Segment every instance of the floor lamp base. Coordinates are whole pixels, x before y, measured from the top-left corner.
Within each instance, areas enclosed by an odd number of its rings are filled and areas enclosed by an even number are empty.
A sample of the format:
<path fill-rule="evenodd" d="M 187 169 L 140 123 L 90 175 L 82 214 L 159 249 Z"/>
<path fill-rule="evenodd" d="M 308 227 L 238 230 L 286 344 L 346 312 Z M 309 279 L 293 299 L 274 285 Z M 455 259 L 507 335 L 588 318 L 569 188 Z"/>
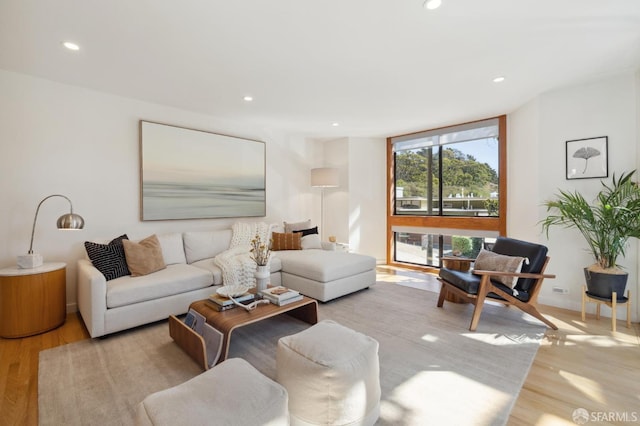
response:
<path fill-rule="evenodd" d="M 43 265 L 43 259 L 42 255 L 33 253 L 35 254 L 30 254 L 17 256 L 17 264 L 18 268 L 23 269 L 29 269 L 36 268 Z"/>

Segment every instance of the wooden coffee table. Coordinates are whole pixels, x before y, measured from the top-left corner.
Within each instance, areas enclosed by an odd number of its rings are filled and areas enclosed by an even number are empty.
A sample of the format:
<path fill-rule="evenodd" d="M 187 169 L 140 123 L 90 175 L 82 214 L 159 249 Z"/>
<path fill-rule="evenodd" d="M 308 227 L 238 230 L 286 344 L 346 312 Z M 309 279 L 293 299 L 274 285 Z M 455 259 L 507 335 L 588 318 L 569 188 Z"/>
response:
<path fill-rule="evenodd" d="M 233 331 L 237 328 L 285 313 L 310 324 L 316 324 L 318 320 L 317 311 L 318 304 L 316 300 L 305 296 L 303 299 L 283 306 L 279 306 L 272 304 L 259 304 L 254 310 L 248 311 L 240 307 L 219 312 L 212 306 L 212 302 L 205 299 L 191 303 L 189 307 L 202 315 L 206 318 L 206 322 L 222 333 L 223 333 L 223 341 L 218 364 L 227 358 L 231 336 Z"/>

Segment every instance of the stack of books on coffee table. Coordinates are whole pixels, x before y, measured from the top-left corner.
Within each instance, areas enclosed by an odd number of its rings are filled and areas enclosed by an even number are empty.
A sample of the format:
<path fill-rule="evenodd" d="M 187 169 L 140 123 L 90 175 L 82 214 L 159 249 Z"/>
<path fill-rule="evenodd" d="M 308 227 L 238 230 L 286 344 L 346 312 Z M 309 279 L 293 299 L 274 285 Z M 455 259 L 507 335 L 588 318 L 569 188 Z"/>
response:
<path fill-rule="evenodd" d="M 275 287 L 271 287 L 261 291 L 260 294 L 264 299 L 269 300 L 273 304 L 281 306 L 297 301 L 302 300 L 303 296 L 297 291 L 280 286 Z"/>
<path fill-rule="evenodd" d="M 213 308 L 219 311 L 223 311 L 237 307 L 237 305 L 229 298 L 220 295 L 216 293 L 210 295 L 208 299 Z M 254 293 L 247 293 L 240 296 L 233 298 L 238 302 L 244 304 L 248 304 L 254 301 L 255 297 Z"/>

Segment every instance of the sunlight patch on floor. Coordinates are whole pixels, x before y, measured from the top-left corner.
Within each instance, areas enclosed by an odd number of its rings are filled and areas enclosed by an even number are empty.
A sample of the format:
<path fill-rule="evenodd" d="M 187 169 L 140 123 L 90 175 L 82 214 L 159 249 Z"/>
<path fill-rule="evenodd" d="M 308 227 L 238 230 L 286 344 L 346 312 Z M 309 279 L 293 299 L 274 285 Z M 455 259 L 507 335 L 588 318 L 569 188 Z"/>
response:
<path fill-rule="evenodd" d="M 535 425 L 545 426 L 552 425 L 556 426 L 569 425 L 575 426 L 577 424 L 574 422 L 549 413 L 544 413 L 539 417 L 535 423 Z"/>
<path fill-rule="evenodd" d="M 426 274 L 423 276 L 392 274 L 385 274 L 377 273 L 377 280 L 380 281 L 399 283 L 404 282 L 426 282 L 425 278 Z"/>
<path fill-rule="evenodd" d="M 606 404 L 606 396 L 603 392 L 602 387 L 598 382 L 570 372 L 561 370 L 557 373 L 569 383 L 592 400 L 602 404 Z"/>
<path fill-rule="evenodd" d="M 526 334 L 509 336 L 511 335 L 491 333 L 483 333 L 474 332 L 470 333 L 463 333 L 462 336 L 491 345 L 500 346 L 530 344 L 539 344 L 542 337 L 542 333 L 537 337 L 527 336 Z"/>
<path fill-rule="evenodd" d="M 491 387 L 451 371 L 422 371 L 395 388 L 388 399 L 381 401 L 381 413 L 385 423 L 409 425 L 436 424 L 494 424 L 494 410 L 496 406 L 509 404 L 510 396 Z M 461 401 L 456 397 L 457 391 L 462 388 L 472 390 L 471 394 L 479 396 L 472 401 Z M 451 397 L 431 401 L 424 395 L 448 395 Z M 433 407 L 434 402 L 438 404 L 438 410 Z"/>
<path fill-rule="evenodd" d="M 632 343 L 621 341 L 612 336 L 584 335 L 574 335 L 568 334 L 564 343 L 566 346 L 573 345 L 578 345 L 605 348 L 633 347 L 637 346 Z"/>
<path fill-rule="evenodd" d="M 584 323 L 577 320 L 572 321 L 568 322 L 567 321 L 563 321 L 550 315 L 544 315 L 557 326 L 564 331 L 575 333 L 580 333 L 584 331 L 585 327 Z"/>
<path fill-rule="evenodd" d="M 421 339 L 427 342 L 434 343 L 438 341 L 438 337 L 431 335 L 427 335 L 429 334 L 422 336 Z"/>
<path fill-rule="evenodd" d="M 430 274 L 411 271 L 403 271 L 385 272 L 382 268 L 378 268 L 377 275 L 377 281 L 391 283 L 414 288 L 438 293 L 440 290 L 441 284 L 434 275 Z"/>

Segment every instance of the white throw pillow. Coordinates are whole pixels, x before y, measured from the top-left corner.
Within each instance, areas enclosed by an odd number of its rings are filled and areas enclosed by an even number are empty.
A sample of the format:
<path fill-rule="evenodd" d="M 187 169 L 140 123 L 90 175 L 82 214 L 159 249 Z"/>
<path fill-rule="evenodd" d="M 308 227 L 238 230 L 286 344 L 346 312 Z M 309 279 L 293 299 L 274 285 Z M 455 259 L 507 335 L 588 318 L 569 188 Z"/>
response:
<path fill-rule="evenodd" d="M 169 234 L 157 235 L 164 259 L 164 263 L 167 265 L 176 264 L 186 264 L 186 259 L 183 244 L 182 233 L 171 233 Z"/>
<path fill-rule="evenodd" d="M 196 261 L 214 257 L 229 248 L 232 236 L 232 229 L 224 229 L 215 231 L 191 231 L 183 233 L 184 249 L 187 261 L 190 264 Z"/>
<path fill-rule="evenodd" d="M 303 250 L 310 249 L 322 249 L 322 245 L 321 240 L 319 234 L 310 234 L 303 237 L 302 237 L 301 241 L 301 245 Z"/>
<path fill-rule="evenodd" d="M 285 233 L 284 223 L 273 223 L 271 224 L 270 225 L 270 235 L 271 233 L 272 232 L 281 233 Z"/>

